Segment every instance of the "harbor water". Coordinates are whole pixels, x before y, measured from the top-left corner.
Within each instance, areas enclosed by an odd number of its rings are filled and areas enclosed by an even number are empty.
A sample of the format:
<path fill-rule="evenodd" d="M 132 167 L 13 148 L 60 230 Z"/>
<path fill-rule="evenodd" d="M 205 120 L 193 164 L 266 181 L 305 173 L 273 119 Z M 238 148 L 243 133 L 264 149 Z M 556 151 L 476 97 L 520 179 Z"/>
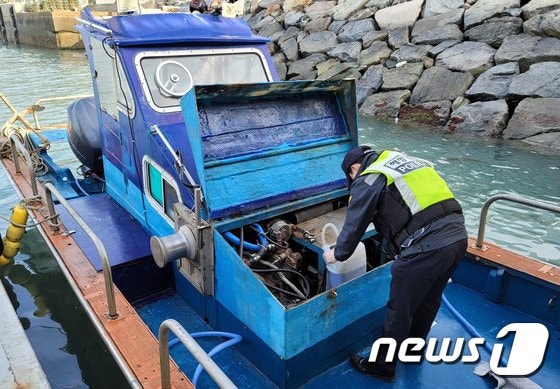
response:
<path fill-rule="evenodd" d="M 378 149 L 394 149 L 431 161 L 446 180 L 465 210 L 465 214 L 469 235 L 476 237 L 482 203 L 491 196 L 506 193 L 560 205 L 560 157 L 558 152 L 538 148 L 518 142 L 460 134 L 447 134 L 437 131 L 378 122 L 360 117 L 360 142 L 372 144 Z M 65 280 L 53 256 L 37 230 L 31 227 L 27 232 L 20 251 L 12 264 L 1 270 L 3 283 L 50 382 L 53 388 L 112 388 L 127 387 L 101 339 L 97 335 Z M 58 51 L 26 48 L 0 47 L 0 90 L 18 110 L 23 109 L 41 98 L 92 93 L 89 71 L 84 51 Z M 508 202 L 498 202 L 491 206 L 488 217 L 485 238 L 509 249 L 551 264 L 560 265 L 560 216 Z M 4 171 L 0 169 L 0 215 L 7 218 L 18 198 Z M 53 106 L 41 113 L 41 124 L 56 124 L 66 120 L 66 103 Z M 4 122 L 11 114 L 4 106 L 0 106 L 0 122 Z M 72 166 L 73 156 L 64 151 L 59 159 L 67 159 L 68 167 Z M 4 235 L 8 222 L 0 218 L 0 230 Z"/>

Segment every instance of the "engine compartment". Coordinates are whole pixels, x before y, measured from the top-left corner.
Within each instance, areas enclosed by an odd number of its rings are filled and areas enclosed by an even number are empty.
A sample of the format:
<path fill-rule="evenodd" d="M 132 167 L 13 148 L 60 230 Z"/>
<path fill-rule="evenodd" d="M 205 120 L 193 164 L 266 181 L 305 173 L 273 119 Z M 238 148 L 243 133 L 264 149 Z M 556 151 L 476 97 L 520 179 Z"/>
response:
<path fill-rule="evenodd" d="M 323 243 L 322 229 L 326 224 L 331 223 L 341 230 L 344 223 L 346 204 L 343 200 L 336 200 L 287 214 L 253 223 L 223 233 L 224 237 L 237 252 L 241 260 L 268 289 L 284 307 L 290 308 L 308 300 L 326 291 L 326 267 L 322 258 L 323 246 L 330 245 L 336 241 L 336 237 L 332 230 L 327 229 Z M 366 248 L 367 272 L 387 262 L 387 258 L 382 249 L 382 243 L 371 223 L 362 240 Z"/>

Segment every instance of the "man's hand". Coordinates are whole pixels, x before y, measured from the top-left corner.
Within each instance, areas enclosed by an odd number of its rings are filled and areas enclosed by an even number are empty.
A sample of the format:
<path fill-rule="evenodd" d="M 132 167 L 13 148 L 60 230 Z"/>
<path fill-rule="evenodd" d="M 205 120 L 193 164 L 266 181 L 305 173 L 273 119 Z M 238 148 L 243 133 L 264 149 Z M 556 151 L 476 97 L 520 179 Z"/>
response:
<path fill-rule="evenodd" d="M 323 254 L 323 258 L 325 262 L 325 263 L 329 264 L 336 263 L 337 261 L 334 255 L 334 249 L 330 249 L 330 250 L 324 252 Z"/>

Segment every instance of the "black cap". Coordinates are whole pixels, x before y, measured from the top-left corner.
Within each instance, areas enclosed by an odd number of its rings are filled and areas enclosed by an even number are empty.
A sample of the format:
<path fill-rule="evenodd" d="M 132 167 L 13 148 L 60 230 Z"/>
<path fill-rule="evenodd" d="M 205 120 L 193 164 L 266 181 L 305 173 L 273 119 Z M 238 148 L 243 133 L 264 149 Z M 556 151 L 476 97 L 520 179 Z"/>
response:
<path fill-rule="evenodd" d="M 373 151 L 370 146 L 362 145 L 364 146 L 358 146 L 348 151 L 343 160 L 341 166 L 341 168 L 346 175 L 348 175 L 351 166 L 356 163 L 360 162 L 365 156 L 367 154 Z"/>

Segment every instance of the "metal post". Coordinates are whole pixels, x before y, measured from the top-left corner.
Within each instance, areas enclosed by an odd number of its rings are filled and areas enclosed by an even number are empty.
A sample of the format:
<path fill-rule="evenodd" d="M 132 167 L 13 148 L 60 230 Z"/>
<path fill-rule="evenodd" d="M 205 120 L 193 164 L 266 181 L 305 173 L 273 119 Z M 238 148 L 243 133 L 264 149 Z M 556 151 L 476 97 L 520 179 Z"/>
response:
<path fill-rule="evenodd" d="M 194 189 L 195 205 L 195 210 L 196 224 L 197 228 L 199 228 L 201 223 L 201 191 L 198 187 Z"/>
<path fill-rule="evenodd" d="M 168 319 L 161 323 L 158 334 L 160 355 L 160 362 L 162 389 L 171 389 L 169 358 L 168 334 L 169 330 L 174 333 L 181 342 L 202 366 L 208 374 L 220 388 L 236 388 L 235 384 L 228 377 L 212 359 L 208 355 L 189 333 L 174 319 Z"/>
<path fill-rule="evenodd" d="M 33 195 L 36 196 L 38 195 L 38 191 L 37 184 L 35 176 L 35 171 L 33 167 L 33 163 L 30 155 L 27 149 L 25 148 L 16 134 L 11 134 L 9 138 L 12 152 L 13 159 L 15 167 L 17 173 L 21 173 L 19 162 L 18 154 L 18 150 L 19 150 L 26 163 L 28 169 L 29 177 Z"/>
<path fill-rule="evenodd" d="M 480 249 L 483 247 L 483 242 L 488 211 L 491 204 L 498 200 L 507 200 L 545 210 L 551 211 L 556 213 L 560 213 L 560 207 L 551 204 L 538 201 L 534 200 L 527 199 L 517 196 L 506 194 L 500 194 L 491 197 L 485 202 L 482 208 L 480 217 L 478 234 L 476 243 L 476 247 Z"/>
<path fill-rule="evenodd" d="M 66 200 L 55 188 L 50 182 L 44 185 L 47 204 L 50 216 L 54 215 L 54 207 L 52 199 L 52 194 L 54 194 L 61 204 L 76 221 L 86 234 L 93 242 L 99 254 L 102 264 L 109 312 L 107 314 L 108 319 L 117 319 L 118 315 L 116 307 L 112 274 L 106 250 L 102 242 L 79 215 L 70 205 Z"/>

